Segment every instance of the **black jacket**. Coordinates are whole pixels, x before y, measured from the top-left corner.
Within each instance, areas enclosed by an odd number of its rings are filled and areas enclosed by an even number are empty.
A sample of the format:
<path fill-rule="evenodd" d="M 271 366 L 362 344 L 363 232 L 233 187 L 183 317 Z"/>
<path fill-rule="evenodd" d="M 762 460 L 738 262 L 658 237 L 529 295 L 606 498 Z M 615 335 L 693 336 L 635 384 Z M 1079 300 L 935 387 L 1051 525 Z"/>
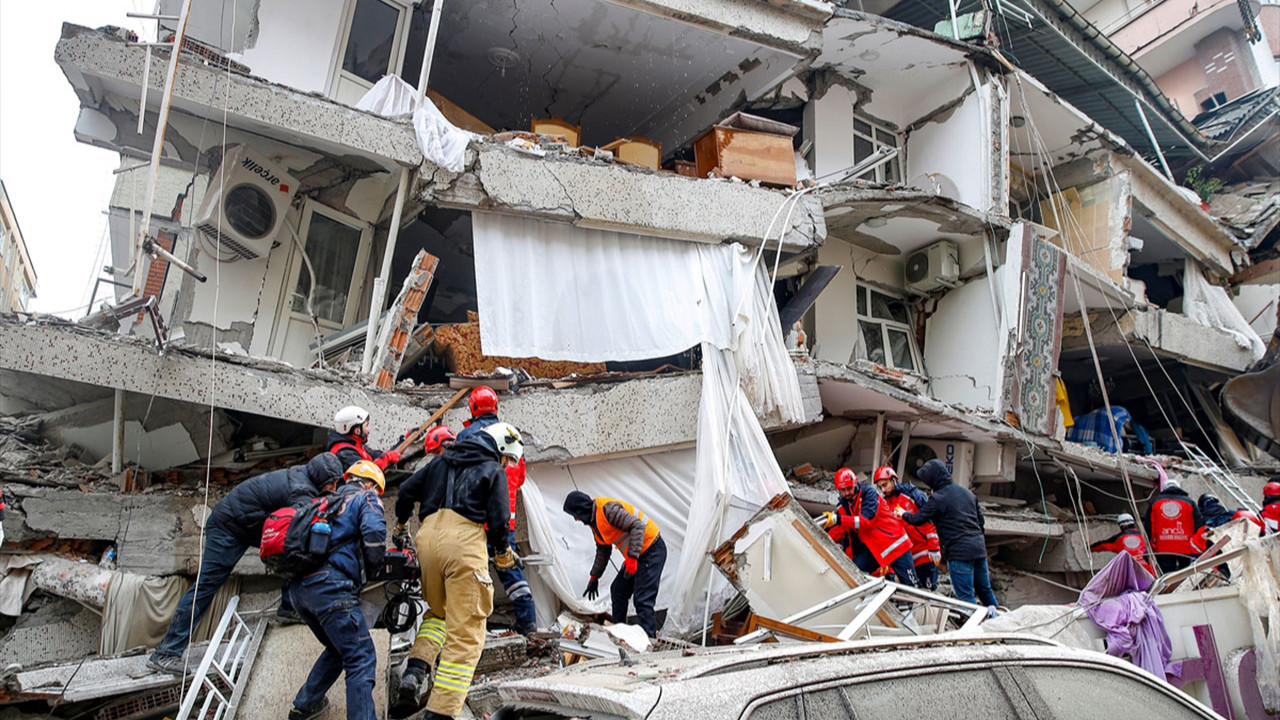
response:
<path fill-rule="evenodd" d="M 1226 524 L 1231 521 L 1234 512 L 1228 509 L 1216 498 L 1205 494 L 1198 499 L 1197 504 L 1203 519 L 1203 523 L 1210 528 L 1215 528 Z"/>
<path fill-rule="evenodd" d="M 448 508 L 476 523 L 485 524 L 488 542 L 495 554 L 504 552 L 508 546 L 507 536 L 510 507 L 507 477 L 500 463 L 500 457 L 493 443 L 486 435 L 482 434 L 458 442 L 446 449 L 443 454 L 416 472 L 400 486 L 395 507 L 397 521 L 403 524 L 410 518 L 415 503 L 419 503 L 419 517 L 424 518 L 441 509 Z M 450 475 L 454 476 L 452 498 L 445 497 Z"/>
<path fill-rule="evenodd" d="M 264 521 L 273 511 L 316 496 L 325 484 L 341 480 L 343 471 L 338 458 L 331 453 L 321 453 L 307 463 L 259 475 L 240 483 L 213 508 L 209 521 L 250 547 L 260 545 Z"/>
<path fill-rule="evenodd" d="M 360 446 L 369 454 L 371 460 L 375 460 L 385 454 L 381 451 L 374 450 L 357 438 L 342 434 L 330 429 L 328 432 L 327 447 L 332 453 L 335 445 L 339 443 Z M 358 451 L 349 447 L 337 449 L 336 454 L 344 470 L 350 467 L 363 458 Z"/>
<path fill-rule="evenodd" d="M 966 561 L 970 562 L 987 558 L 984 534 L 984 518 L 976 497 L 971 491 L 954 483 L 944 463 L 940 460 L 934 459 L 925 464 L 915 475 L 934 491 L 917 513 L 907 513 L 902 516 L 903 521 L 916 526 L 932 521 L 937 529 L 942 549 L 948 560 Z"/>

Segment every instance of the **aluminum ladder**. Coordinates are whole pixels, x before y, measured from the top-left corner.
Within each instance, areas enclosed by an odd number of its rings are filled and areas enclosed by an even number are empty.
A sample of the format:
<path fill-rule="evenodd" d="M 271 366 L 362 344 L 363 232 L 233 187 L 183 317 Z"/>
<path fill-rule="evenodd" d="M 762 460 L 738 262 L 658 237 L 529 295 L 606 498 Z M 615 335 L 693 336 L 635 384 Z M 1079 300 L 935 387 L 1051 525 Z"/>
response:
<path fill-rule="evenodd" d="M 1195 462 L 1203 473 L 1211 478 L 1231 496 L 1239 506 L 1255 512 L 1260 512 L 1261 508 L 1260 504 L 1256 501 L 1236 483 L 1231 474 L 1216 463 L 1194 444 L 1180 443 L 1189 458 Z"/>
<path fill-rule="evenodd" d="M 266 619 L 259 619 L 252 628 L 237 611 L 239 600 L 238 594 L 228 604 L 188 688 L 175 720 L 232 720 L 244 691 L 255 659 L 266 629 Z M 204 700 L 197 712 L 193 713 L 197 700 L 203 695 Z M 227 638 L 228 628 L 232 631 Z"/>

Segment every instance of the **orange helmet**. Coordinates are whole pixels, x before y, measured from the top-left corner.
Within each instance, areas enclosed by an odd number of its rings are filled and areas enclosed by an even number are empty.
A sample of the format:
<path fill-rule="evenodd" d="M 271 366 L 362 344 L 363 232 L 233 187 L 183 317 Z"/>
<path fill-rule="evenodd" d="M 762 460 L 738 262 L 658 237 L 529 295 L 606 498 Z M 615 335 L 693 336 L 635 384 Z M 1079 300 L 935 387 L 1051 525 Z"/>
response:
<path fill-rule="evenodd" d="M 888 479 L 897 481 L 898 477 L 897 473 L 892 467 L 885 465 L 875 470 L 872 481 L 877 482 Z"/>
<path fill-rule="evenodd" d="M 498 398 L 495 391 L 491 388 L 487 386 L 479 386 L 473 390 L 468 399 L 468 406 L 472 417 L 474 418 L 487 413 L 496 413 L 498 408 Z"/>
<path fill-rule="evenodd" d="M 857 483 L 857 476 L 853 471 L 847 468 L 840 468 L 835 475 L 834 482 L 836 489 L 846 489 L 854 487 Z"/>
<path fill-rule="evenodd" d="M 424 451 L 429 454 L 440 448 L 443 444 L 445 446 L 456 439 L 456 435 L 448 425 L 441 425 L 432 429 L 425 435 L 424 442 Z"/>

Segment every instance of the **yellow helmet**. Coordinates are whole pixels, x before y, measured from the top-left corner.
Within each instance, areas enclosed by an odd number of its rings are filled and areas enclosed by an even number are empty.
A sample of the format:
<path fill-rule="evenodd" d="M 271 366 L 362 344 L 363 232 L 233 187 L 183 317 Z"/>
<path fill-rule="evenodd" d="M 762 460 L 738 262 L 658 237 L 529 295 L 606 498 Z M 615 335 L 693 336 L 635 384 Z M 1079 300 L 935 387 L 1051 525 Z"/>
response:
<path fill-rule="evenodd" d="M 345 476 L 348 481 L 353 477 L 360 477 L 366 479 L 376 482 L 378 494 L 382 495 L 385 489 L 385 478 L 383 472 L 374 462 L 366 460 L 359 460 L 347 469 Z"/>

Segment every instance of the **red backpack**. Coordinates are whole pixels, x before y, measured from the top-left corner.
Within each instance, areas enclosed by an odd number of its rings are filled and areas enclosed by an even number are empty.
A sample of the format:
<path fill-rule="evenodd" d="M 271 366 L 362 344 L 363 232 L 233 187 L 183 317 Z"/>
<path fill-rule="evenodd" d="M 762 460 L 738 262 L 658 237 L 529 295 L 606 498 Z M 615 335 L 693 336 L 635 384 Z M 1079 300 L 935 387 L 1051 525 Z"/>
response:
<path fill-rule="evenodd" d="M 295 506 L 286 506 L 275 511 L 264 521 L 259 556 L 271 573 L 290 579 L 305 577 L 321 568 L 334 548 L 331 543 L 332 525 L 346 503 L 334 502 L 333 496 L 325 495 Z"/>

